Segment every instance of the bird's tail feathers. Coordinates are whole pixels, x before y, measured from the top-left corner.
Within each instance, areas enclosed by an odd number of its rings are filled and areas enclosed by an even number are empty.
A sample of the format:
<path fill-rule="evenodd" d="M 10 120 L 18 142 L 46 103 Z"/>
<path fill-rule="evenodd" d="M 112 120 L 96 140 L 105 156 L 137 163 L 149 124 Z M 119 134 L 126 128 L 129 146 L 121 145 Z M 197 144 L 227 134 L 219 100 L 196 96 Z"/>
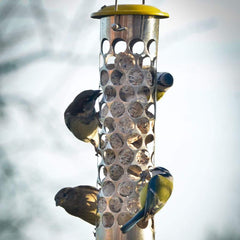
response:
<path fill-rule="evenodd" d="M 123 233 L 125 233 L 132 229 L 136 223 L 137 224 L 144 216 L 144 209 L 141 209 L 136 215 L 121 227 L 122 234 Z"/>

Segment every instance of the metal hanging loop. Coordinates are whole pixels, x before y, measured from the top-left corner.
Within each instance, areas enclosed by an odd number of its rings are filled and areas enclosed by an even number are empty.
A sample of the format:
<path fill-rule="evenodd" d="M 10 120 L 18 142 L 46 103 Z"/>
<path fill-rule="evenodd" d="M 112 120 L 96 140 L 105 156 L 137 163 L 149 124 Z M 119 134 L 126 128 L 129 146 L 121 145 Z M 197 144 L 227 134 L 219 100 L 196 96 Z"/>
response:
<path fill-rule="evenodd" d="M 115 11 L 119 10 L 118 9 L 118 3 L 117 2 L 119 1 L 115 0 Z"/>
<path fill-rule="evenodd" d="M 117 1 L 119 0 L 115 0 L 115 11 L 117 11 L 118 7 Z M 145 5 L 145 0 L 142 0 L 142 4 Z"/>
<path fill-rule="evenodd" d="M 115 15 L 115 23 L 111 26 L 114 31 L 120 31 L 127 30 L 127 29 L 126 27 L 122 27 L 118 22 L 117 24 L 117 15 Z M 118 0 L 115 0 L 115 9 L 114 7 L 116 13 L 118 10 Z M 142 4 L 145 5 L 145 0 L 142 0 Z"/>
<path fill-rule="evenodd" d="M 115 15 L 114 21 L 115 23 L 111 25 L 111 28 L 115 31 L 120 31 L 127 30 L 127 28 L 126 27 L 122 27 L 119 23 L 116 22 L 118 22 L 117 19 L 117 15 Z M 118 10 L 118 0 L 115 0 L 115 12 L 119 11 Z"/>

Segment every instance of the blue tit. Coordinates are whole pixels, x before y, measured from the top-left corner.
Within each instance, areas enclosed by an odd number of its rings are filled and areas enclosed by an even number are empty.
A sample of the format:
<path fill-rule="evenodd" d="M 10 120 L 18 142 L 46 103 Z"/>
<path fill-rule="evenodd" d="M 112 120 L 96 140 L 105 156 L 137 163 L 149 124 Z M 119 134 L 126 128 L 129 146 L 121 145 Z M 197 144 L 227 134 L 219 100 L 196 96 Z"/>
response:
<path fill-rule="evenodd" d="M 158 72 L 157 75 L 157 89 L 156 87 L 157 91 L 157 101 L 161 99 L 167 90 L 173 85 L 173 81 L 174 81 L 173 77 L 170 73 L 164 72 Z"/>
<path fill-rule="evenodd" d="M 77 95 L 71 104 L 67 108 L 64 113 L 65 124 L 75 137 L 82 141 L 91 143 L 94 145 L 96 152 L 99 143 L 98 130 L 99 123 L 98 114 L 95 109 L 95 101 L 101 94 L 100 90 L 86 90 Z"/>
<path fill-rule="evenodd" d="M 140 202 L 142 209 L 131 219 L 121 227 L 121 231 L 124 233 L 128 232 L 131 228 L 132 228 L 142 219 L 145 221 L 154 216 L 165 204 L 171 195 L 173 187 L 173 178 L 169 171 L 166 169 L 162 167 L 157 167 L 149 171 L 153 172 L 152 173 L 152 176 L 150 180 L 143 188 L 140 193 Z"/>
<path fill-rule="evenodd" d="M 87 222 L 93 225 L 97 225 L 99 222 L 99 215 L 97 212 L 97 195 L 99 194 L 99 190 L 94 187 L 90 186 L 86 186 L 82 185 L 83 186 L 71 187 L 67 187 L 60 190 L 58 192 L 55 196 L 55 198 L 56 206 L 60 206 L 64 208 L 66 212 L 74 216 L 78 217 Z"/>

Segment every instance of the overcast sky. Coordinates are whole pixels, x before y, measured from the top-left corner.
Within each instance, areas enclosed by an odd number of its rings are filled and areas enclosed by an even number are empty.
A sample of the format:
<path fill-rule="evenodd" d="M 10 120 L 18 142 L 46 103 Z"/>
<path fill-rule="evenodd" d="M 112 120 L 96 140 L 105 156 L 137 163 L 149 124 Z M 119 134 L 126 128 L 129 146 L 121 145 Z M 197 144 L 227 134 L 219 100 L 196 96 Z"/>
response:
<path fill-rule="evenodd" d="M 75 96 L 83 90 L 98 88 L 99 78 L 98 68 L 99 40 L 99 20 L 90 19 L 91 13 L 100 9 L 103 4 L 111 5 L 115 1 L 47 0 L 31 4 L 27 0 L 13 1 L 12 5 L 6 0 L 1 0 L 0 5 L 0 78 L 1 99 L 4 103 L 5 117 L 1 121 L 1 147 L 6 153 L 10 162 L 16 169 L 16 176 L 13 182 L 15 193 L 7 196 L 2 200 L 1 208 L 5 218 L 14 209 L 20 217 L 30 211 L 29 206 L 36 209 L 31 214 L 31 221 L 19 228 L 26 239 L 35 240 L 62 239 L 93 239 L 93 227 L 79 219 L 67 214 L 63 209 L 55 207 L 54 196 L 59 189 L 67 186 L 88 185 L 96 186 L 97 170 L 97 160 L 93 153 L 91 146 L 75 139 L 65 126 L 63 120 L 63 112 Z M 156 239 L 167 240 L 183 239 L 188 240 L 233 239 L 240 239 L 240 189 L 238 185 L 240 181 L 240 152 L 239 148 L 240 120 L 239 110 L 240 98 L 240 57 L 239 2 L 234 0 L 222 1 L 189 0 L 177 1 L 146 0 L 146 4 L 155 6 L 170 14 L 170 19 L 160 20 L 160 28 L 158 64 L 158 71 L 169 71 L 174 77 L 174 85 L 157 104 L 156 137 L 156 152 L 155 163 L 169 169 L 174 177 L 174 192 L 168 203 L 155 217 Z M 9 196 L 15 200 L 7 202 Z M 25 194 L 30 204 L 25 202 Z M 128 2 L 140 3 L 140 0 Z"/>

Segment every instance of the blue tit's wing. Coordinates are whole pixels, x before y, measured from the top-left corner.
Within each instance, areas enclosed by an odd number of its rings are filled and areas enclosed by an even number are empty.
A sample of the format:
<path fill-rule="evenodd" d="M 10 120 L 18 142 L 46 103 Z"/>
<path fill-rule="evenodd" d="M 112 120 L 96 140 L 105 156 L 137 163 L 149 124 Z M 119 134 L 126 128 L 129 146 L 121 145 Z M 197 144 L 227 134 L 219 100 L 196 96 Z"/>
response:
<path fill-rule="evenodd" d="M 151 179 L 148 185 L 147 194 L 145 203 L 144 208 L 144 218 L 147 218 L 149 214 L 150 209 L 154 198 L 154 191 L 150 185 L 151 181 Z"/>
<path fill-rule="evenodd" d="M 144 218 L 146 218 L 150 215 L 154 215 L 162 206 L 162 204 L 159 198 L 158 194 L 160 187 L 161 189 L 161 184 L 160 179 L 158 175 L 152 177 L 150 181 L 149 180 L 147 195 L 145 204 L 144 209 Z"/>
<path fill-rule="evenodd" d="M 135 225 L 136 224 L 143 218 L 144 214 L 144 209 L 141 209 L 135 216 L 126 223 L 120 228 L 123 234 L 124 233 L 125 233 L 132 229 Z"/>

